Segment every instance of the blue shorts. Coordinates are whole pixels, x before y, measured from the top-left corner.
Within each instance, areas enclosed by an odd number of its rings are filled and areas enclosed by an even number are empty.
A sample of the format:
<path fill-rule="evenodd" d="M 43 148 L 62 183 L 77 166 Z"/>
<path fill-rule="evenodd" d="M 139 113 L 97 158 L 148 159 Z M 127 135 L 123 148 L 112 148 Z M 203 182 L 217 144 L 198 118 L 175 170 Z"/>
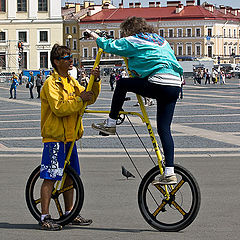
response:
<path fill-rule="evenodd" d="M 46 179 L 57 180 L 61 180 L 63 175 L 63 173 L 64 163 L 69 149 L 71 144 L 71 142 L 64 144 L 64 142 L 47 142 L 49 143 L 44 143 L 44 147 L 43 151 L 42 158 L 40 173 L 40 178 Z M 79 176 L 80 174 L 79 160 L 78 157 L 76 144 L 75 142 L 73 149 L 70 159 L 70 166 L 76 171 Z"/>

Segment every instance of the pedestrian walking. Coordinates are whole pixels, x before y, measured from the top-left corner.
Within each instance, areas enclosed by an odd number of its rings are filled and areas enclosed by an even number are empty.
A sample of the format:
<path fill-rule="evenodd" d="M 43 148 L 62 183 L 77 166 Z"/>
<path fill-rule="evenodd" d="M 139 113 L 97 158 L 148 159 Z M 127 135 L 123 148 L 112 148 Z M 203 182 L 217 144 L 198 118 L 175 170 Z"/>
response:
<path fill-rule="evenodd" d="M 37 98 L 40 98 L 40 94 L 41 88 L 43 84 L 42 78 L 40 74 L 37 74 L 36 81 L 37 94 L 38 94 Z"/>
<path fill-rule="evenodd" d="M 205 77 L 206 77 L 205 84 L 206 86 L 207 83 L 210 84 L 211 74 L 209 70 L 207 69 L 206 68 Z"/>
<path fill-rule="evenodd" d="M 16 99 L 17 87 L 19 85 L 17 76 L 16 76 L 15 72 L 12 72 L 11 84 L 10 89 L 10 95 L 9 99 L 13 99 L 12 98 Z M 13 98 L 12 92 L 14 89 L 14 96 Z"/>
<path fill-rule="evenodd" d="M 115 74 L 113 71 L 110 75 L 109 83 L 111 88 L 111 91 L 114 91 L 115 75 Z"/>
<path fill-rule="evenodd" d="M 30 74 L 29 78 L 28 79 L 28 83 L 30 94 L 30 99 L 31 99 L 35 98 L 33 96 L 34 80 L 33 72 L 28 73 Z"/>

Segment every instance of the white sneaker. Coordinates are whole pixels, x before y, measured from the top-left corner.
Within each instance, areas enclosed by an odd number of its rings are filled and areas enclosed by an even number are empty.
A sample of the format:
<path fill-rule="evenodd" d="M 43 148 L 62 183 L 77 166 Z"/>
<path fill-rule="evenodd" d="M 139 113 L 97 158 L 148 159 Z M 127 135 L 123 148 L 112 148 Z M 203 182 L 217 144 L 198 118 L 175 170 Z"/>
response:
<path fill-rule="evenodd" d="M 168 175 L 162 174 L 164 175 L 162 175 L 154 180 L 152 182 L 153 185 L 170 185 L 177 184 L 177 179 L 176 174 Z"/>
<path fill-rule="evenodd" d="M 106 120 L 102 123 L 95 123 L 97 124 L 93 123 L 92 126 L 92 128 L 101 132 L 106 133 L 104 134 L 115 135 L 116 133 L 116 126 L 110 126 L 107 124 L 107 120 Z"/>

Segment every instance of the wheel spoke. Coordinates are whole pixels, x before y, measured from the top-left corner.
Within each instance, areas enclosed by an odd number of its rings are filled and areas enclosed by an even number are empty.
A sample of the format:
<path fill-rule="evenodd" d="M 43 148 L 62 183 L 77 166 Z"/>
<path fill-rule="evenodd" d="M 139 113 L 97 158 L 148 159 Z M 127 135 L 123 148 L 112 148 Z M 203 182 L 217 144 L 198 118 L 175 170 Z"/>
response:
<path fill-rule="evenodd" d="M 184 216 L 187 214 L 182 208 L 181 206 L 176 203 L 178 202 L 172 201 L 171 204 Z"/>
<path fill-rule="evenodd" d="M 175 195 L 178 190 L 180 189 L 185 182 L 183 179 L 175 186 L 175 187 L 170 193 L 171 195 Z"/>
<path fill-rule="evenodd" d="M 41 198 L 34 200 L 35 204 L 36 205 L 40 203 L 41 203 Z"/>
<path fill-rule="evenodd" d="M 156 209 L 152 215 L 153 215 L 155 218 L 158 214 L 164 207 L 167 203 L 167 201 L 165 200 L 163 200 L 160 206 Z"/>

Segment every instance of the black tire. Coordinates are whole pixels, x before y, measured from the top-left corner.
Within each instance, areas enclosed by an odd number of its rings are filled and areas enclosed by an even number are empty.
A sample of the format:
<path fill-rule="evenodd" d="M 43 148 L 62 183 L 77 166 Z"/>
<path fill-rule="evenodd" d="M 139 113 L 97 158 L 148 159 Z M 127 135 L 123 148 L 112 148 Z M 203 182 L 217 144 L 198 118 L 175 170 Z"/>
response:
<path fill-rule="evenodd" d="M 178 191 L 170 193 L 170 199 L 166 200 L 164 196 L 165 189 L 163 185 L 160 189 L 150 183 L 158 176 L 160 176 L 159 165 L 153 168 L 145 175 L 140 184 L 138 192 L 138 202 L 141 214 L 150 226 L 160 231 L 165 231 L 174 232 L 179 231 L 187 227 L 193 222 L 197 215 L 199 211 L 201 200 L 201 196 L 199 187 L 197 182 L 193 176 L 188 170 L 181 166 L 176 164 L 175 167 L 175 172 L 177 176 L 178 182 L 176 185 L 173 185 L 173 190 L 172 190 L 170 185 L 167 187 L 169 192 L 176 190 Z"/>
<path fill-rule="evenodd" d="M 57 190 L 56 194 L 52 195 L 49 208 L 50 214 L 55 221 L 59 224 L 63 226 L 71 222 L 79 213 L 82 207 L 84 199 L 84 190 L 82 182 L 80 178 L 72 167 L 67 166 L 65 170 L 68 176 L 72 179 L 73 183 L 72 188 L 63 190 Z M 28 208 L 33 216 L 37 221 L 40 221 L 41 213 L 41 209 L 40 189 L 43 179 L 40 179 L 40 166 L 38 166 L 32 173 L 29 178 L 26 186 L 25 193 L 26 201 Z M 63 193 L 69 191 L 67 190 L 73 189 L 74 193 L 73 209 L 72 209 L 71 213 L 66 216 L 63 214 L 64 206 Z M 59 210 L 57 207 L 56 202 L 60 203 L 59 204 Z"/>

